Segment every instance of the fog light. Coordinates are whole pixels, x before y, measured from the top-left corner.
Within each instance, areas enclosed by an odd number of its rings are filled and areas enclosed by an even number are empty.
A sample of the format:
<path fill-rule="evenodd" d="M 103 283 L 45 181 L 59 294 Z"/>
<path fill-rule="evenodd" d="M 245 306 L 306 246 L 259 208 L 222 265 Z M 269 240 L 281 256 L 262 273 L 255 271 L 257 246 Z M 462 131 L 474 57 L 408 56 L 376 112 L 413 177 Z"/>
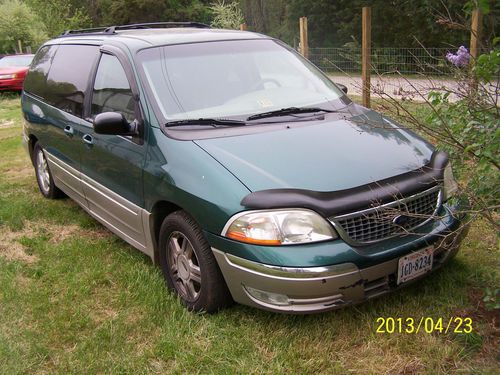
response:
<path fill-rule="evenodd" d="M 255 299 L 262 302 L 270 304 L 282 306 L 289 305 L 289 301 L 286 295 L 270 292 L 259 290 L 248 286 L 244 286 L 244 288 L 249 295 Z"/>

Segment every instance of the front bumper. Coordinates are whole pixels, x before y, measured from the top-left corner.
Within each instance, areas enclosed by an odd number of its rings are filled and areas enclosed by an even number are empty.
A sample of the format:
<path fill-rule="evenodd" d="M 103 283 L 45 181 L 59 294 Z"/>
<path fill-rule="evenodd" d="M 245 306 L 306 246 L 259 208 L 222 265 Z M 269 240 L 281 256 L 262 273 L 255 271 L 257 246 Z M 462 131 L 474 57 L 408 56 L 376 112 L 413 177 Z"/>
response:
<path fill-rule="evenodd" d="M 214 254 L 234 300 L 239 303 L 277 312 L 294 313 L 309 313 L 326 311 L 361 302 L 387 293 L 400 288 L 425 276 L 425 274 L 409 282 L 397 285 L 396 281 L 400 256 L 363 268 L 348 262 L 329 266 L 307 267 L 287 267 L 264 264 L 246 259 L 212 248 Z M 439 268 L 457 253 L 461 242 L 468 230 L 468 226 L 459 226 L 458 228 L 434 242 L 434 259 L 432 271 Z M 271 303 L 269 298 L 260 298 L 262 292 L 273 297 Z"/>

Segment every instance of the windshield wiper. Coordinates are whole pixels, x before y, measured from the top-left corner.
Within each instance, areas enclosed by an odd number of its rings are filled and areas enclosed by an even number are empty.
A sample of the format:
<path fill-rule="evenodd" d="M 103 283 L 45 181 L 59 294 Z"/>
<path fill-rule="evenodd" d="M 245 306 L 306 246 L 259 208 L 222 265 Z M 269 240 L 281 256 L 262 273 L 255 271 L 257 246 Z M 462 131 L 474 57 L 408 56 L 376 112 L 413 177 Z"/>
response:
<path fill-rule="evenodd" d="M 301 107 L 303 108 L 295 107 L 287 107 L 289 108 L 284 108 L 277 110 L 261 113 L 248 117 L 247 120 L 248 121 L 265 118 L 277 116 L 283 116 L 297 114 L 306 113 L 325 112 L 329 113 L 332 112 L 336 112 L 335 110 L 331 110 L 317 107 Z"/>
<path fill-rule="evenodd" d="M 198 119 L 190 119 L 178 120 L 170 121 L 165 124 L 166 127 L 171 127 L 189 125 L 214 126 L 242 126 L 246 125 L 246 122 L 238 120 L 215 119 L 211 118 L 200 118 Z"/>

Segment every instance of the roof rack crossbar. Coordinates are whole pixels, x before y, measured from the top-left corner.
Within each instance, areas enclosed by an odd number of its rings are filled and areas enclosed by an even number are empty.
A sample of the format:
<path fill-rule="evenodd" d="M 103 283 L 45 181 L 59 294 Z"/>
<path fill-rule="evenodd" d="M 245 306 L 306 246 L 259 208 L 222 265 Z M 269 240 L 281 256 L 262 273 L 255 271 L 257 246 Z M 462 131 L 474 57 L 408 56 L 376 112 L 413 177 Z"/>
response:
<path fill-rule="evenodd" d="M 99 27 L 82 29 L 68 30 L 64 31 L 60 36 L 69 36 L 85 34 L 96 34 L 105 35 L 114 34 L 116 30 L 140 29 L 159 28 L 180 28 L 184 27 L 201 28 L 208 29 L 212 27 L 204 23 L 194 22 L 154 22 L 152 23 L 141 23 L 122 25 L 118 25 L 106 27 Z"/>
<path fill-rule="evenodd" d="M 203 23 L 195 22 L 154 22 L 152 23 L 140 23 L 124 25 L 113 26 L 109 27 L 106 31 L 114 32 L 116 30 L 139 29 L 158 28 L 162 27 L 165 28 L 187 27 L 200 28 L 212 28 L 208 25 Z"/>
<path fill-rule="evenodd" d="M 106 33 L 106 29 L 108 29 L 108 27 L 97 27 L 93 28 L 78 29 L 70 30 L 65 30 L 61 35 L 61 36 L 65 36 L 77 34 L 87 34 L 102 33 Z"/>

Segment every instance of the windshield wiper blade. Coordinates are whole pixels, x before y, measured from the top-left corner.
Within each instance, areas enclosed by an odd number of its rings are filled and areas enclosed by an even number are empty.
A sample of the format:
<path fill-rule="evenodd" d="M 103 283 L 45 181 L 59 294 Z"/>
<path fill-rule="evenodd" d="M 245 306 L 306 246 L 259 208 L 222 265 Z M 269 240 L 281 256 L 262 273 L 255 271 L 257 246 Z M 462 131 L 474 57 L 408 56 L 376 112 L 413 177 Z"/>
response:
<path fill-rule="evenodd" d="M 215 126 L 242 126 L 246 125 L 246 121 L 234 120 L 224 119 L 202 118 L 197 119 L 190 119 L 178 120 L 170 121 L 165 124 L 166 127 L 171 127 L 188 125 Z"/>
<path fill-rule="evenodd" d="M 318 107 L 301 107 L 303 108 L 295 107 L 287 107 L 289 108 L 284 108 L 277 110 L 261 113 L 248 117 L 247 120 L 248 121 L 265 118 L 270 117 L 279 116 L 283 116 L 297 114 L 306 113 L 325 112 L 329 113 L 332 112 L 336 112 L 335 110 L 331 110 Z"/>

